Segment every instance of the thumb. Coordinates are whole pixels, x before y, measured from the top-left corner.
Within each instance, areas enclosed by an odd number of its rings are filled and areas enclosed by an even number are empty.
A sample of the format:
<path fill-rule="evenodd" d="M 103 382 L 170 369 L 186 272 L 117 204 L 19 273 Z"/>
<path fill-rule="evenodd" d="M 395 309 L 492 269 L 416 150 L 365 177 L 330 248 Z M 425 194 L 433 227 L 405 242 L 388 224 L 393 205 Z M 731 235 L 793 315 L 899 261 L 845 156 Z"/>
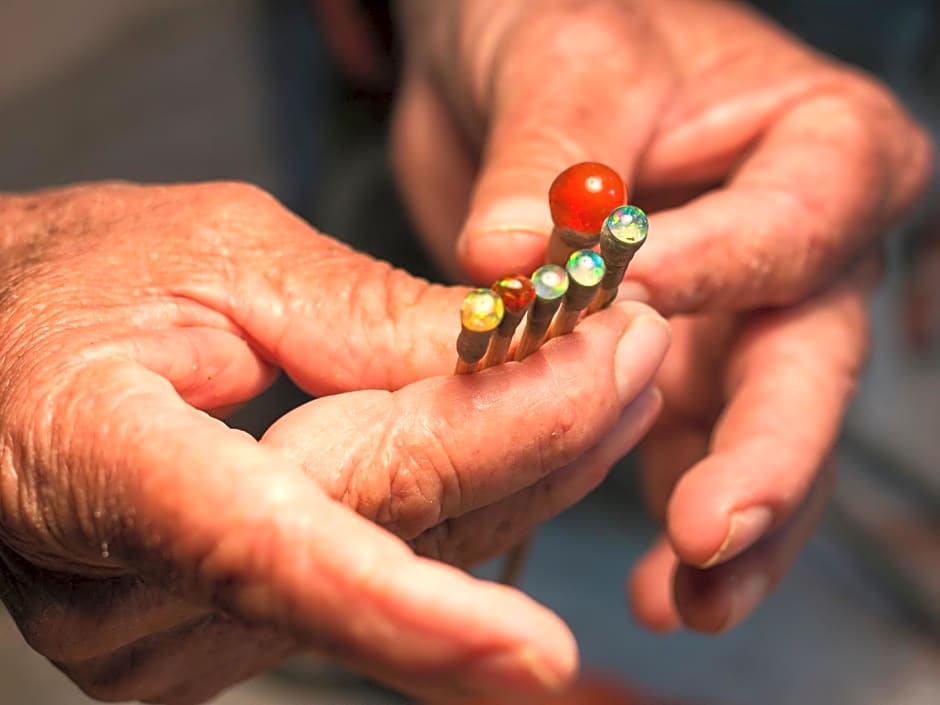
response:
<path fill-rule="evenodd" d="M 577 162 L 598 161 L 608 165 L 630 183 L 641 154 L 655 127 L 654 121 L 670 89 L 672 77 L 665 51 L 657 42 L 624 41 L 626 36 L 655 36 L 643 11 L 619 1 L 539 4 L 515 22 L 504 41 L 504 50 L 494 59 L 492 88 L 485 109 L 490 119 L 482 164 L 457 250 L 462 267 L 476 281 L 489 282 L 508 271 L 531 271 L 544 262 L 546 243 L 552 226 L 548 203 L 548 187 L 561 171 Z"/>
<path fill-rule="evenodd" d="M 416 557 L 401 541 L 332 500 L 291 461 L 186 404 L 164 378 L 131 362 L 105 361 L 98 365 L 107 384 L 87 392 L 65 412 L 74 440 L 66 453 L 72 492 L 83 482 L 73 522 L 92 531 L 93 543 L 108 543 L 111 559 L 199 605 L 228 612 L 252 626 L 288 634 L 309 649 L 322 652 L 385 681 L 425 695 L 452 695 L 451 687 L 474 693 L 505 692 L 532 694 L 561 686 L 575 670 L 576 652 L 571 635 L 557 617 L 514 590 L 476 580 L 455 569 Z M 82 517 L 81 506 L 100 508 Z M 71 520 L 62 516 L 59 526 L 67 527 Z"/>

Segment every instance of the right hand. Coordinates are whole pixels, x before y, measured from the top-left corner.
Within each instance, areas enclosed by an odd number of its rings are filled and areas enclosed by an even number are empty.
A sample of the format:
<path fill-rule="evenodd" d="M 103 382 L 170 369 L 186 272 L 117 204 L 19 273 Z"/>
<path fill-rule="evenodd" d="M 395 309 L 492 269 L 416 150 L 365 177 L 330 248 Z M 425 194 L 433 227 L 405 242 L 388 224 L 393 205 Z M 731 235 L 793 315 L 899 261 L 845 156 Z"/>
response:
<path fill-rule="evenodd" d="M 642 623 L 661 630 L 684 625 L 707 633 L 729 629 L 748 616 L 784 574 L 821 515 L 828 481 L 824 467 L 866 352 L 865 298 L 884 231 L 910 210 L 930 179 L 932 151 L 928 137 L 887 90 L 871 79 L 814 51 L 743 3 L 712 0 L 400 0 L 407 58 L 392 137 L 400 186 L 428 249 L 453 277 L 488 282 L 508 263 L 524 272 L 542 263 L 552 225 L 546 195 L 556 174 L 577 161 L 603 160 L 628 179 L 633 201 L 651 212 L 649 241 L 632 261 L 622 294 L 644 299 L 672 319 L 676 338 L 657 381 L 665 395 L 664 413 L 643 447 L 650 504 L 663 523 L 664 537 L 641 562 L 631 581 L 631 605 Z"/>
<path fill-rule="evenodd" d="M 669 343 L 664 321 L 642 305 L 616 305 L 526 360 L 468 377 L 453 377 L 457 311 L 465 289 L 431 286 L 320 235 L 255 189 L 231 183 L 173 187 L 87 186 L 0 200 L 0 594 L 29 643 L 96 699 L 200 703 L 221 689 L 269 668 L 296 651 L 314 651 L 438 703 L 462 695 L 539 693 L 566 684 L 576 669 L 576 647 L 558 618 L 513 589 L 483 582 L 413 551 L 464 565 L 496 555 L 590 490 L 651 424 L 661 401 L 650 383 Z M 279 367 L 318 399 L 283 416 L 259 442 L 217 420 L 267 387 Z"/>

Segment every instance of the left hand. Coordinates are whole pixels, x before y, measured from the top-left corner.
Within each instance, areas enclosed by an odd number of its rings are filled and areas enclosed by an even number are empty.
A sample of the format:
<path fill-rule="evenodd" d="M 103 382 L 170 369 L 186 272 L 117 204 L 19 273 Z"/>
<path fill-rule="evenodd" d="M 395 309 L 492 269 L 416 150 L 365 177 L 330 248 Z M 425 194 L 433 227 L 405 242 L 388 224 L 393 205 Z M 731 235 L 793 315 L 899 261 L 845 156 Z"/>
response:
<path fill-rule="evenodd" d="M 662 397 L 650 385 L 670 341 L 666 323 L 640 303 L 614 305 L 556 344 L 521 363 L 466 376 L 453 376 L 456 313 L 466 289 L 431 285 L 322 236 L 257 188 L 237 183 L 161 185 L 91 184 L 0 198 L 0 596 L 28 643 L 92 696 L 102 700 L 198 704 L 228 686 L 271 668 L 293 651 L 312 651 L 436 702 L 469 696 L 541 694 L 562 687 L 577 670 L 577 649 L 569 630 L 548 610 L 514 590 L 481 581 L 423 555 L 466 565 L 506 550 L 542 521 L 584 496 L 651 425 Z M 258 442 L 219 419 L 266 388 L 280 368 L 317 399 L 282 416 Z"/>
<path fill-rule="evenodd" d="M 819 473 L 834 440 L 865 352 L 864 292 L 870 277 L 848 274 L 861 259 L 874 259 L 878 236 L 909 209 L 931 174 L 929 141 L 887 90 L 868 78 L 813 51 L 741 3 L 694 0 L 599 0 L 589 3 L 512 0 L 403 0 L 400 4 L 408 38 L 404 79 L 392 137 L 401 188 L 428 249 L 451 276 L 487 282 L 510 271 L 530 271 L 542 261 L 550 225 L 546 195 L 550 182 L 564 167 L 583 160 L 603 160 L 626 176 L 635 202 L 652 212 L 650 240 L 631 265 L 629 289 L 675 320 L 676 337 L 660 379 L 667 403 L 658 429 L 645 448 L 653 508 L 664 518 L 667 538 L 642 561 L 631 583 L 633 606 L 642 622 L 660 629 L 684 623 L 706 632 L 729 628 L 750 611 L 789 564 L 821 510 L 825 476 Z"/>

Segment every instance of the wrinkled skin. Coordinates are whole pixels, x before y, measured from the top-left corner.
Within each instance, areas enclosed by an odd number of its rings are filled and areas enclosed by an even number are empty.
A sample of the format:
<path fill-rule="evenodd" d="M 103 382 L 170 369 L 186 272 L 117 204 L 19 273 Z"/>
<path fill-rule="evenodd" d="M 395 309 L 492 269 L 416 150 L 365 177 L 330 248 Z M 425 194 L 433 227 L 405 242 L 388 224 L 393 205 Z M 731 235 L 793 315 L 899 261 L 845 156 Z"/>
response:
<path fill-rule="evenodd" d="M 930 142 L 887 91 L 871 79 L 809 49 L 741 3 L 700 0 L 451 0 L 402 0 L 399 10 L 408 33 L 407 62 L 394 130 L 396 166 L 402 189 L 429 250 L 455 279 L 487 282 L 509 270 L 530 271 L 542 261 L 550 225 L 546 194 L 553 177 L 572 163 L 589 160 L 606 162 L 626 176 L 632 201 L 652 213 L 649 240 L 634 260 L 622 295 L 647 301 L 672 319 L 675 341 L 657 381 L 664 393 L 664 412 L 643 448 L 647 491 L 651 511 L 664 522 L 664 537 L 631 573 L 628 598 L 641 623 L 665 631 L 681 624 L 706 632 L 728 629 L 749 613 L 784 573 L 820 515 L 828 479 L 823 469 L 866 351 L 865 295 L 879 271 L 878 239 L 911 208 L 931 174 Z"/>
<path fill-rule="evenodd" d="M 454 312 L 462 292 L 420 283 L 323 238 L 250 187 L 217 184 L 168 188 L 97 186 L 0 200 L 0 540 L 3 598 L 29 642 L 96 698 L 192 704 L 301 650 L 325 654 L 437 702 L 478 691 L 513 697 L 562 685 L 573 673 L 577 657 L 570 635 L 556 618 L 514 591 L 478 582 L 409 550 L 463 564 L 497 554 L 591 489 L 652 422 L 660 401 L 650 382 L 668 343 L 662 322 L 639 304 L 618 304 L 524 362 L 466 379 L 451 378 Z M 650 505 L 665 522 L 665 537 L 633 572 L 630 599 L 641 621 L 655 628 L 727 629 L 751 610 L 787 567 L 818 516 L 828 478 L 820 472 L 865 351 L 863 293 L 873 279 L 876 238 L 917 198 L 929 171 L 928 143 L 888 94 L 870 80 L 821 58 L 736 4 L 699 1 L 424 1 L 401 5 L 409 22 L 408 64 L 395 127 L 396 159 L 403 191 L 432 252 L 455 278 L 490 279 L 540 262 L 548 229 L 545 190 L 557 171 L 582 158 L 606 160 L 627 176 L 636 202 L 653 212 L 651 239 L 632 266 L 630 293 L 674 317 L 675 344 L 657 380 L 665 397 L 664 414 L 645 448 Z M 278 367 L 320 399 L 283 417 L 259 444 L 216 420 L 266 387 Z M 615 365 L 618 342 L 630 355 Z"/>
<path fill-rule="evenodd" d="M 465 289 L 429 285 L 322 236 L 256 189 L 235 183 L 161 187 L 97 184 L 0 199 L 0 595 L 28 641 L 94 698 L 194 704 L 301 651 L 322 654 L 439 703 L 464 694 L 526 694 L 559 688 L 572 677 L 578 660 L 572 636 L 556 616 L 514 590 L 476 580 L 441 561 L 467 565 L 501 553 L 544 520 L 584 496 L 653 423 L 661 401 L 651 381 L 669 346 L 665 321 L 641 304 L 618 305 L 522 362 L 467 377 L 453 377 L 456 312 Z M 281 417 L 259 442 L 219 420 L 268 386 L 280 368 L 318 399 Z"/>

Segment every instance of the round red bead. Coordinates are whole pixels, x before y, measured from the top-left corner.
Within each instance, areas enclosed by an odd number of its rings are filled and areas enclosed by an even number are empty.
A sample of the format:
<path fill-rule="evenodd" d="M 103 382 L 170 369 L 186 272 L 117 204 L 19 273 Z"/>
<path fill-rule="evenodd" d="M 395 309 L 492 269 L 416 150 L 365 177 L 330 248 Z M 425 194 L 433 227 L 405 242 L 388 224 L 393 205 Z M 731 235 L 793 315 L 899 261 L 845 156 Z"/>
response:
<path fill-rule="evenodd" d="M 556 177 L 549 190 L 549 203 L 553 221 L 556 226 L 586 233 L 599 233 L 605 220 L 613 209 L 626 203 L 626 190 L 623 180 L 614 170 L 603 164 L 595 162 L 583 162 L 567 168 Z"/>

